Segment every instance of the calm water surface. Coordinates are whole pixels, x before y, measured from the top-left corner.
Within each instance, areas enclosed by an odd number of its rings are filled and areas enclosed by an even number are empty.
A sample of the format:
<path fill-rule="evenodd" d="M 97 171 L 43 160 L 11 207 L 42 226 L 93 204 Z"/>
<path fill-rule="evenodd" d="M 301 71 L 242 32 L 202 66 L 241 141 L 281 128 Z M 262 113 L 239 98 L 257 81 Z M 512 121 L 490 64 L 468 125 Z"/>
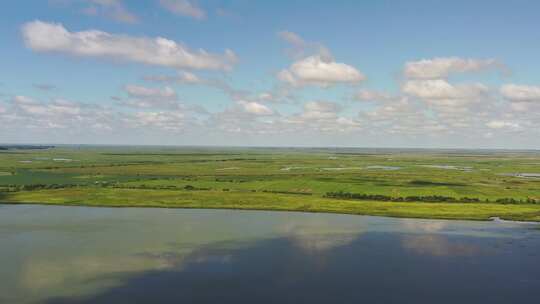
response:
<path fill-rule="evenodd" d="M 532 224 L 402 219 L 340 215 L 250 211 L 63 207 L 22 205 L 18 206 L 0 205 L 0 303 L 536 303 L 540 297 L 540 229 Z"/>

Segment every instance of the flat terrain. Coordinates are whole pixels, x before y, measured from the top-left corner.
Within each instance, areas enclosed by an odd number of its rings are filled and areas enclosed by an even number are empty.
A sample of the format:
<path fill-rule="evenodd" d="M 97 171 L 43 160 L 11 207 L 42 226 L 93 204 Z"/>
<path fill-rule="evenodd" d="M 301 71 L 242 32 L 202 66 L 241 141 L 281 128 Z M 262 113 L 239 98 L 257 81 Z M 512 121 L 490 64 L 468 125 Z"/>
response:
<path fill-rule="evenodd" d="M 219 208 L 306 211 L 427 218 L 470 219 L 484 220 L 494 217 L 517 220 L 540 221 L 540 153 L 532 151 L 511 151 L 355 149 L 185 148 L 132 147 L 59 147 L 47 149 L 10 149 L 0 151 L 0 202 L 106 206 L 141 206 L 199 208 Z"/>

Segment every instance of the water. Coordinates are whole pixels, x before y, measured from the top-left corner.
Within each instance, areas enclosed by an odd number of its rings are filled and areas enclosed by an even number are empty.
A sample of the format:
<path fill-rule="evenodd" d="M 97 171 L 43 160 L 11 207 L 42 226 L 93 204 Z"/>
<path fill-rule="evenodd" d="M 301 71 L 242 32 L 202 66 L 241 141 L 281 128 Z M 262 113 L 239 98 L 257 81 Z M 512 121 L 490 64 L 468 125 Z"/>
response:
<path fill-rule="evenodd" d="M 540 232 L 534 224 L 398 219 L 341 215 L 246 211 L 165 209 L 60 207 L 23 205 L 19 206 L 0 205 L 0 303 L 420 303 L 536 303 L 540 295 Z"/>
<path fill-rule="evenodd" d="M 540 178 L 540 173 L 505 173 L 500 175 L 509 176 L 510 176 L 526 178 Z"/>

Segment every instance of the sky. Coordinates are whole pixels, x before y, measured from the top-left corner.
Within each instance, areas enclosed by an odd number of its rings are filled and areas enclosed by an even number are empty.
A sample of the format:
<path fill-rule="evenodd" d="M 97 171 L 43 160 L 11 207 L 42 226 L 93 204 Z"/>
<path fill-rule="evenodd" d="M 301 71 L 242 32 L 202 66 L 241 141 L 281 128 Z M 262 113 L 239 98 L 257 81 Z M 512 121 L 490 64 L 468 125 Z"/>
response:
<path fill-rule="evenodd" d="M 539 1 L 460 1 L 414 0 L 330 1 L 298 0 L 285 1 L 227 0 L 20 0 L 0 2 L 0 143 L 159 145 L 389 147 L 540 149 L 540 60 Z"/>

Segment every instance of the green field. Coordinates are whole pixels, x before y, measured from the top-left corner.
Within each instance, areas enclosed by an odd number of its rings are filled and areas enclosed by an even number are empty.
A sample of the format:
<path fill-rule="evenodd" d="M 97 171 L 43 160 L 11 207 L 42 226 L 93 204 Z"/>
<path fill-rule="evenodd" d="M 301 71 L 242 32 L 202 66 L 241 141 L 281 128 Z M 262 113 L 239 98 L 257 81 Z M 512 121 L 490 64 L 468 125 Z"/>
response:
<path fill-rule="evenodd" d="M 7 203 L 30 203 L 105 206 L 129 206 L 282 210 L 360 214 L 407 217 L 487 220 L 491 217 L 519 220 L 540 221 L 540 179 L 536 175 L 540 170 L 540 153 L 532 151 L 468 151 L 373 149 L 195 148 L 121 147 L 62 147 L 40 150 L 7 150 L 0 152 L 0 201 Z M 352 197 L 369 197 L 369 199 L 349 199 Z"/>

